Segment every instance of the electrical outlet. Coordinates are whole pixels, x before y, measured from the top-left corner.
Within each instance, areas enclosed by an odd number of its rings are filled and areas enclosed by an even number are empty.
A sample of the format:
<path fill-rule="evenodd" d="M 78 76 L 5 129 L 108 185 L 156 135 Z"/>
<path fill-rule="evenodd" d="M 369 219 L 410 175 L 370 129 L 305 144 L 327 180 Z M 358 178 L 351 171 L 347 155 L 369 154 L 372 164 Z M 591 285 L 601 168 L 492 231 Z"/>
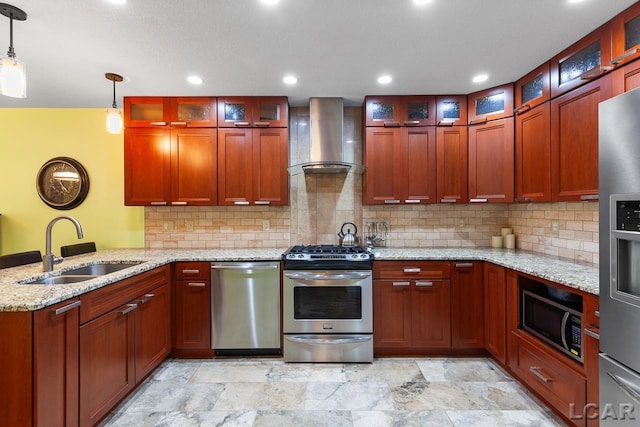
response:
<path fill-rule="evenodd" d="M 458 222 L 458 228 L 462 229 L 466 227 L 466 222 L 464 218 L 460 218 Z"/>
<path fill-rule="evenodd" d="M 551 230 L 552 234 L 559 234 L 559 225 L 557 221 L 552 221 L 551 226 Z"/>
<path fill-rule="evenodd" d="M 270 230 L 270 220 L 266 219 L 264 219 L 263 222 L 263 231 L 267 231 Z"/>
<path fill-rule="evenodd" d="M 194 229 L 194 224 L 193 220 L 186 220 L 185 223 L 185 230 L 189 232 L 192 232 Z"/>
<path fill-rule="evenodd" d="M 163 231 L 168 232 L 170 232 L 174 230 L 174 225 L 173 221 L 165 221 L 163 224 Z"/>

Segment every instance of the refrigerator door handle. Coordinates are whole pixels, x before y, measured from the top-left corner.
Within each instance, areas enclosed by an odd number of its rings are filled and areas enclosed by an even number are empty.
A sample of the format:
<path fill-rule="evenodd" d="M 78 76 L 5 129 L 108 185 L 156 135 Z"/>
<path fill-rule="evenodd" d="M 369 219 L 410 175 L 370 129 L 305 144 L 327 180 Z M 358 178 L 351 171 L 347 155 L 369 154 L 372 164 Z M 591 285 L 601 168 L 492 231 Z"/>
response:
<path fill-rule="evenodd" d="M 637 385 L 621 377 L 610 372 L 606 373 L 621 390 L 640 405 L 640 386 Z"/>

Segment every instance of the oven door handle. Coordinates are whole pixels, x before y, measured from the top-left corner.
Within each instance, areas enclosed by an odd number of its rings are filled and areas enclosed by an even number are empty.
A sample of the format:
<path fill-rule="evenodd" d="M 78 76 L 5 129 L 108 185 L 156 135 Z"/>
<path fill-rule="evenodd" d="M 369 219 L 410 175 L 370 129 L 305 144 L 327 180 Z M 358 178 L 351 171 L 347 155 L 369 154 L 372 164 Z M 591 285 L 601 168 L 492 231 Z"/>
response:
<path fill-rule="evenodd" d="M 352 272 L 335 274 L 295 272 L 286 272 L 285 276 L 291 279 L 310 282 L 319 281 L 336 281 L 359 280 L 365 279 L 372 276 L 370 271 L 365 271 L 363 272 Z"/>
<path fill-rule="evenodd" d="M 345 338 L 332 338 L 328 339 L 324 338 L 311 338 L 301 337 L 285 336 L 285 339 L 294 342 L 312 344 L 328 344 L 333 345 L 340 344 L 361 343 L 370 341 L 373 338 L 370 335 L 366 336 L 361 336 Z"/>
<path fill-rule="evenodd" d="M 569 350 L 566 339 L 566 326 L 570 313 L 566 311 L 562 319 L 561 326 L 561 337 L 562 343 L 565 349 Z"/>

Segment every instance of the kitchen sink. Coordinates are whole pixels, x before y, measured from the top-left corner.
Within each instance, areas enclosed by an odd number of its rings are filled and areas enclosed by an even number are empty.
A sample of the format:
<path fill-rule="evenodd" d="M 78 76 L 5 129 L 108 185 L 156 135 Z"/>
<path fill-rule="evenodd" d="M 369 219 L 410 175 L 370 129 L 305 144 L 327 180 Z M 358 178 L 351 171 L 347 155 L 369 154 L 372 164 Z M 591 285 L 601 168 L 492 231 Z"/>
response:
<path fill-rule="evenodd" d="M 81 282 L 93 279 L 98 276 L 74 276 L 66 275 L 64 276 L 57 276 L 39 279 L 27 282 L 24 284 L 41 284 L 48 285 L 63 284 L 67 284 Z"/>
<path fill-rule="evenodd" d="M 142 262 L 129 262 L 127 263 L 100 263 L 92 264 L 80 267 L 65 271 L 62 274 L 62 276 L 66 276 L 70 275 L 75 276 L 81 275 L 86 276 L 98 276 L 107 274 L 115 272 L 131 267 L 135 266 L 140 264 Z"/>
<path fill-rule="evenodd" d="M 24 284 L 45 284 L 49 285 L 77 283 L 90 280 L 100 276 L 112 273 L 141 264 L 142 260 L 137 262 L 115 263 L 97 263 L 71 269 L 63 272 L 59 275 L 31 280 L 33 281 L 24 282 Z"/>

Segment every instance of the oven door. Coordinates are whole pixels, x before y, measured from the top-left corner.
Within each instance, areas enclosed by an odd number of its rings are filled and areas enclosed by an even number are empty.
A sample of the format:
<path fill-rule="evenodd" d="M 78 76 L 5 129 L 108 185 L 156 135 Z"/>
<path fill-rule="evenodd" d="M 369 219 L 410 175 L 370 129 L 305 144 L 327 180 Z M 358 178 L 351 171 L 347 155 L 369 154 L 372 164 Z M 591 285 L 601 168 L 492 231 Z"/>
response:
<path fill-rule="evenodd" d="M 336 270 L 320 271 L 297 271 L 284 271 L 283 288 L 283 325 L 284 333 L 320 333 L 324 334 L 339 333 L 372 333 L 373 328 L 372 311 L 372 271 L 340 271 Z"/>

